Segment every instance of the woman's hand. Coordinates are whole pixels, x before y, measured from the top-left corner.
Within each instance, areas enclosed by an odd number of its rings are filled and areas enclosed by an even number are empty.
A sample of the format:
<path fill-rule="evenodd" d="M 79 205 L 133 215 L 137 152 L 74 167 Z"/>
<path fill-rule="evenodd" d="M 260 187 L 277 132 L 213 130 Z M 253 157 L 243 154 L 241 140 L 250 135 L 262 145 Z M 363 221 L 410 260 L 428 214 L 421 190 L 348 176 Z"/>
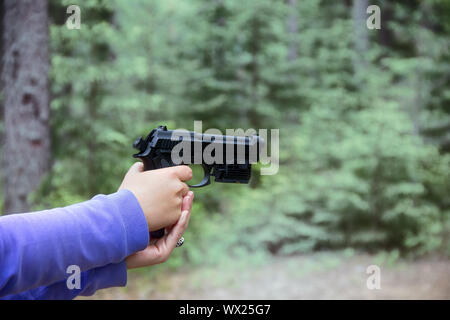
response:
<path fill-rule="evenodd" d="M 178 241 L 185 231 L 188 225 L 194 196 L 194 192 L 189 191 L 183 199 L 181 210 L 182 212 L 181 216 L 177 222 L 170 228 L 165 228 L 168 232 L 165 236 L 157 240 L 154 244 L 150 244 L 147 248 L 132 255 L 126 258 L 127 269 L 143 267 L 161 263 L 166 261 L 170 256 Z"/>
<path fill-rule="evenodd" d="M 137 161 L 129 170 L 125 176 L 119 190 L 126 189 L 130 190 L 135 196 L 140 204 L 148 223 L 149 231 L 154 231 L 175 224 L 180 218 L 183 199 L 188 193 L 189 188 L 185 182 L 192 178 L 192 170 L 187 166 L 177 166 L 143 172 L 143 164 Z"/>

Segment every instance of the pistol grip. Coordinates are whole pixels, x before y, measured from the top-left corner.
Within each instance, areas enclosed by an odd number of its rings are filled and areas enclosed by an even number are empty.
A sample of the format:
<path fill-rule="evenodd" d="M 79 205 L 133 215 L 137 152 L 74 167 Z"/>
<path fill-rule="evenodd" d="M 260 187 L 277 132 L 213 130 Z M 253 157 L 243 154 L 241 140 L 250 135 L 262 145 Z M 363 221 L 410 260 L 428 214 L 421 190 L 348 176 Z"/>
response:
<path fill-rule="evenodd" d="M 172 166 L 170 158 L 168 159 L 161 154 L 159 154 L 155 157 L 144 157 L 140 159 L 143 161 L 144 167 L 144 171 L 146 171 L 158 169 Z M 158 230 L 150 232 L 150 239 L 157 239 L 162 238 L 165 234 L 165 228 L 163 228 Z"/>

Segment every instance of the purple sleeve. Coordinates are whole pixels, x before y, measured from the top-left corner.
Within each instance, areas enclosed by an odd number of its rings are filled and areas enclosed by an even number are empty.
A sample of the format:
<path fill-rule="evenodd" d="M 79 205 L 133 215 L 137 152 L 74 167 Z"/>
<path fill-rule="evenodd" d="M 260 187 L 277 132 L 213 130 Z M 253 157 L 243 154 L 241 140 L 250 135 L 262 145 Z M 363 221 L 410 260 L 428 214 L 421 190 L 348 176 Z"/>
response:
<path fill-rule="evenodd" d="M 127 189 L 110 195 L 99 195 L 88 201 L 67 207 L 32 213 L 9 215 L 0 218 L 0 297 L 17 294 L 23 292 L 22 296 L 19 295 L 15 298 L 72 298 L 78 294 L 91 295 L 98 289 L 114 286 L 122 286 L 126 284 L 126 266 L 124 260 L 127 256 L 146 247 L 149 240 L 147 222 L 140 206 L 134 195 Z M 71 274 L 66 272 L 70 265 L 77 265 L 82 272 L 82 289 L 68 289 L 65 280 Z"/>
<path fill-rule="evenodd" d="M 101 267 L 88 270 L 81 273 L 81 285 L 80 289 L 68 289 L 67 284 L 67 279 L 62 280 L 48 286 L 43 286 L 19 293 L 5 296 L 0 298 L 0 300 L 70 300 L 80 295 L 83 296 L 89 296 L 94 294 L 97 290 L 117 286 L 125 286 L 127 281 L 126 270 L 126 264 L 124 260 L 120 263 L 116 264 L 111 264 Z"/>

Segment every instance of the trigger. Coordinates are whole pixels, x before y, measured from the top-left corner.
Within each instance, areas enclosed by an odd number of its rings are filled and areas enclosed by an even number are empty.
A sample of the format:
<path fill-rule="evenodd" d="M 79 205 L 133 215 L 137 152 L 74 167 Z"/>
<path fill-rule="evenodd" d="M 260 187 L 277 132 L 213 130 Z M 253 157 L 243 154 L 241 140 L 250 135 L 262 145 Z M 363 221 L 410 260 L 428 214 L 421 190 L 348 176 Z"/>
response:
<path fill-rule="evenodd" d="M 197 184 L 193 185 L 187 185 L 192 188 L 197 188 L 209 185 L 211 183 L 210 179 L 210 175 L 211 167 L 205 164 L 202 164 L 202 167 L 204 172 L 204 176 L 201 182 Z"/>

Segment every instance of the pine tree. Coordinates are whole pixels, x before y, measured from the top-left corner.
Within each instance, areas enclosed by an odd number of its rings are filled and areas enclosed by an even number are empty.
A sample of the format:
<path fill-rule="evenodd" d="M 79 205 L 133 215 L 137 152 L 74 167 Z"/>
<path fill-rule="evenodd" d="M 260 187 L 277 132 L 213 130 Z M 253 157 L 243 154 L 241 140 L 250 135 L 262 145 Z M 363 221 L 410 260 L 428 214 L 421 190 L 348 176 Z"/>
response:
<path fill-rule="evenodd" d="M 4 146 L 2 150 L 3 170 L 4 212 L 8 213 L 25 212 L 30 210 L 29 196 L 38 186 L 42 178 L 48 171 L 50 167 L 50 130 L 49 123 L 50 119 L 48 83 L 49 62 L 47 1 L 34 1 L 21 0 L 3 2 L 4 15 L 2 32 L 3 50 L 2 81 L 4 112 Z"/>

